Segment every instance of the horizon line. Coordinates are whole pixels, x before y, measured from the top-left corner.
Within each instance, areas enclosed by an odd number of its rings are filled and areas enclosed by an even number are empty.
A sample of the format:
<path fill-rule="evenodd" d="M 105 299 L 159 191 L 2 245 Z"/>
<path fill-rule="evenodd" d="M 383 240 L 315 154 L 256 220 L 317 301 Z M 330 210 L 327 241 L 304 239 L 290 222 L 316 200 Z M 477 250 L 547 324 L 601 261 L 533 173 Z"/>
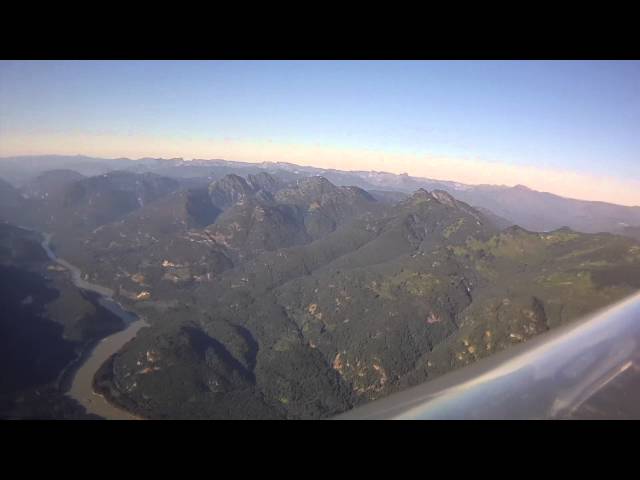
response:
<path fill-rule="evenodd" d="M 276 165 L 281 164 L 291 165 L 297 167 L 308 167 L 320 170 L 347 173 L 355 173 L 360 172 L 384 174 L 398 176 L 406 176 L 420 180 L 435 181 L 453 183 L 465 186 L 476 187 L 486 186 L 504 188 L 512 188 L 523 187 L 537 193 L 552 195 L 568 200 L 571 200 L 594 203 L 601 203 L 632 208 L 640 208 L 640 204 L 627 204 L 604 200 L 598 200 L 574 197 L 543 190 L 538 190 L 522 183 L 517 183 L 512 185 L 501 183 L 467 183 L 455 180 L 431 177 L 417 176 L 408 172 L 398 173 L 382 170 L 360 170 L 356 169 L 344 170 L 333 168 L 320 167 L 313 165 L 307 165 L 284 161 L 264 161 L 232 160 L 224 158 L 199 158 L 195 157 L 189 158 L 182 157 L 144 156 L 140 157 L 118 156 L 107 157 L 97 156 L 93 156 L 81 153 L 72 154 L 56 153 L 49 153 L 47 154 L 26 154 L 6 156 L 0 156 L 0 161 L 29 157 L 35 158 L 40 157 L 81 157 L 100 160 L 128 160 L 133 162 L 147 160 L 178 160 L 183 162 L 202 161 L 206 162 L 213 161 L 220 161 L 232 163 L 257 165 L 266 164 Z"/>

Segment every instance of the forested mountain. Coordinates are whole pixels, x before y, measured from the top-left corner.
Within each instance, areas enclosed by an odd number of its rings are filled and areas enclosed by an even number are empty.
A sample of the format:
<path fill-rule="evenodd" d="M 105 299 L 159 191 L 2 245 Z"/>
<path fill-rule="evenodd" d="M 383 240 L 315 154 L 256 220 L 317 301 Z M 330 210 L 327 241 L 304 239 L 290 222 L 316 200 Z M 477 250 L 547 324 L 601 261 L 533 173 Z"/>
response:
<path fill-rule="evenodd" d="M 519 187 L 505 190 L 440 182 L 426 189 L 413 177 L 345 172 L 331 174 L 343 180 L 361 178 L 352 185 L 337 184 L 325 176 L 309 175 L 308 168 L 274 163 L 263 169 L 251 164 L 233 166 L 223 160 L 210 164 L 148 159 L 136 165 L 115 159 L 118 169 L 94 175 L 62 169 L 41 172 L 17 186 L 0 181 L 2 227 L 0 241 L 5 308 L 3 364 L 24 376 L 3 376 L 4 412 L 28 412 L 14 402 L 24 392 L 34 398 L 36 390 L 60 401 L 64 389 L 54 380 L 89 343 L 121 328 L 89 295 L 70 284 L 68 273 L 51 262 L 40 246 L 41 235 L 14 227 L 21 224 L 51 235 L 55 252 L 81 269 L 82 278 L 113 290 L 115 299 L 150 324 L 100 368 L 95 387 L 117 405 L 149 418 L 326 418 L 376 398 L 435 377 L 582 316 L 640 289 L 640 244 L 630 236 L 582 233 L 566 227 L 549 229 L 562 214 L 580 220 L 605 216 L 622 221 L 635 210 L 621 207 L 618 218 L 600 205 L 563 209 L 553 202 L 574 202 Z M 26 341 L 33 335 L 49 346 L 36 355 Z M 476 209 L 468 199 L 481 192 L 492 197 Z M 538 209 L 556 211 L 543 217 L 522 213 Z M 522 215 L 524 226 L 513 220 Z"/>

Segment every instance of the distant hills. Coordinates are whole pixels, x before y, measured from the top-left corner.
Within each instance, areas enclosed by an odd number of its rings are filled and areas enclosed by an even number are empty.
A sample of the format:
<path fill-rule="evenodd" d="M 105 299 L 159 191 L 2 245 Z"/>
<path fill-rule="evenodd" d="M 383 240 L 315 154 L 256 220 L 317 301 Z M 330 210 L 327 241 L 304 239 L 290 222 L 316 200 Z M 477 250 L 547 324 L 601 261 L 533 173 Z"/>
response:
<path fill-rule="evenodd" d="M 587 233 L 607 232 L 624 234 L 634 227 L 640 227 L 640 206 L 631 207 L 599 202 L 571 199 L 548 193 L 535 191 L 523 186 L 469 185 L 453 182 L 381 172 L 363 171 L 344 171 L 303 166 L 282 162 L 253 163 L 218 160 L 146 159 L 135 160 L 125 159 L 103 159 L 79 156 L 40 156 L 6 158 L 0 159 L 0 177 L 17 186 L 23 186 L 37 174 L 54 169 L 69 169 L 84 175 L 95 175 L 117 170 L 121 170 L 139 173 L 149 172 L 175 179 L 186 185 L 193 186 L 220 179 L 229 174 L 244 176 L 266 172 L 276 176 L 279 180 L 288 181 L 311 176 L 321 176 L 338 186 L 356 186 L 368 191 L 382 199 L 403 193 L 409 194 L 422 187 L 429 191 L 439 189 L 447 192 L 474 207 L 487 210 L 507 222 L 534 231 L 549 231 L 566 226 L 575 230 Z"/>

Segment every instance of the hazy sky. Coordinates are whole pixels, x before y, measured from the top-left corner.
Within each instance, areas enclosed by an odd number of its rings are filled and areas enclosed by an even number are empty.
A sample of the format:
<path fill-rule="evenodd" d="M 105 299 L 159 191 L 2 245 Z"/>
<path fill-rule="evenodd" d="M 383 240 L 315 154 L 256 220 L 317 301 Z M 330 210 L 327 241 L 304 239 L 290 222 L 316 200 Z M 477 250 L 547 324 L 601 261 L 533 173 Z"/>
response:
<path fill-rule="evenodd" d="M 298 62 L 136 62 L 75 62 L 0 62 L 0 156 L 52 153 L 134 158 L 146 156 L 205 158 L 251 161 L 285 161 L 322 167 L 380 170 L 474 183 L 520 184 L 569 196 L 640 205 L 640 62 L 348 62 L 344 61 Z"/>

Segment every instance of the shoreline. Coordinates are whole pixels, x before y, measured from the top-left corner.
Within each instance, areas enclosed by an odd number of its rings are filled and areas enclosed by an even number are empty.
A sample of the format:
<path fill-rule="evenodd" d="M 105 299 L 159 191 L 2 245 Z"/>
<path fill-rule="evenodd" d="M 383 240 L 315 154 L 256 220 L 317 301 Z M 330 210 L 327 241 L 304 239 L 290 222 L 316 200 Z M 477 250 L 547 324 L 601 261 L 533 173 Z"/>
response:
<path fill-rule="evenodd" d="M 75 374 L 71 388 L 65 394 L 79 403 L 89 412 L 109 420 L 140 420 L 144 418 L 119 404 L 111 401 L 109 397 L 104 395 L 102 391 L 96 391 L 95 386 L 96 375 L 102 370 L 105 365 L 110 365 L 116 353 L 127 343 L 133 339 L 139 330 L 148 325 L 143 320 L 131 324 L 125 329 L 101 340 Z"/>
<path fill-rule="evenodd" d="M 92 387 L 96 395 L 102 397 L 107 402 L 116 407 L 128 412 L 139 420 L 150 420 L 152 419 L 143 415 L 135 405 L 127 405 L 127 402 L 123 402 L 113 395 L 112 394 L 112 387 L 113 383 L 110 376 L 113 368 L 114 354 L 100 366 L 93 377 Z"/>
<path fill-rule="evenodd" d="M 98 303 L 122 320 L 124 328 L 101 339 L 88 344 L 78 356 L 61 373 L 57 383 L 61 387 L 62 393 L 77 402 L 90 414 L 97 415 L 108 420 L 145 420 L 143 416 L 133 412 L 112 401 L 100 392 L 95 390 L 95 377 L 117 352 L 136 336 L 139 330 L 149 325 L 146 321 L 135 314 L 124 309 L 113 297 L 114 291 L 104 286 L 91 283 L 83 279 L 81 270 L 75 266 L 57 256 L 50 247 L 52 234 L 35 231 L 44 237 L 41 244 L 50 260 L 64 267 L 71 275 L 72 282 L 78 289 L 94 294 Z"/>

